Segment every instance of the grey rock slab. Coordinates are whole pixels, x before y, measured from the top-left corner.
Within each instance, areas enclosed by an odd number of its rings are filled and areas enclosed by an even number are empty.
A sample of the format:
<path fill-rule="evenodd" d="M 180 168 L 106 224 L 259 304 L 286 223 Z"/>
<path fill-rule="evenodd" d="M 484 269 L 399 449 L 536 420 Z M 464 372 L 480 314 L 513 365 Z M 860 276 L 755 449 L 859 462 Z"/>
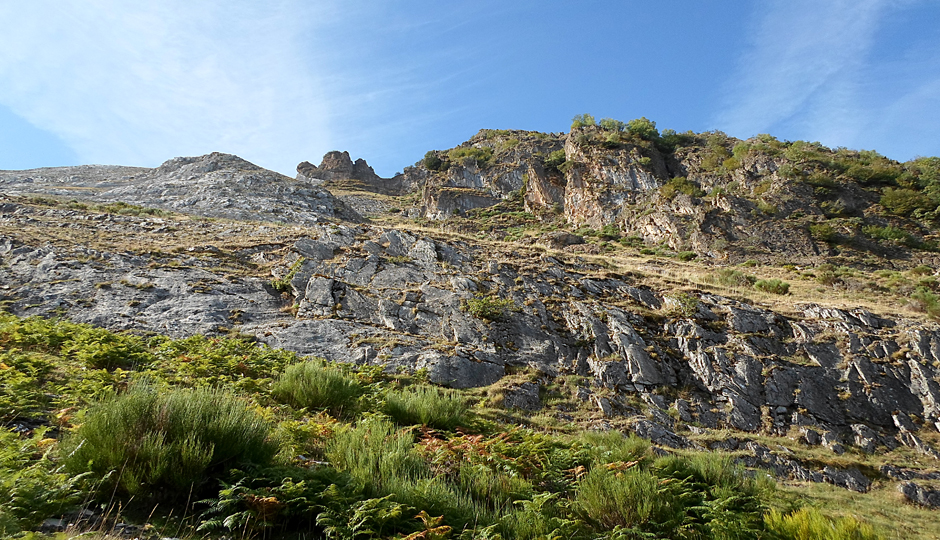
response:
<path fill-rule="evenodd" d="M 847 489 L 861 493 L 866 493 L 870 489 L 871 481 L 856 468 L 840 469 L 828 466 L 823 468 L 823 473 L 826 482 Z"/>
<path fill-rule="evenodd" d="M 334 255 L 334 246 L 329 244 L 308 238 L 304 238 L 295 242 L 293 249 L 306 258 L 318 261 L 332 259 Z"/>
<path fill-rule="evenodd" d="M 508 409 L 513 409 L 513 408 L 531 411 L 541 410 L 543 406 L 539 396 L 539 386 L 531 382 L 527 382 L 516 386 L 508 388 L 504 391 L 503 402 L 503 406 Z"/>
<path fill-rule="evenodd" d="M 630 424 L 630 429 L 639 436 L 648 439 L 654 443 L 663 446 L 671 448 L 688 448 L 692 446 L 692 442 L 688 439 L 678 435 L 663 425 L 647 420 L 638 420 Z"/>
<path fill-rule="evenodd" d="M 417 368 L 427 368 L 429 380 L 433 383 L 456 388 L 469 388 L 489 385 L 499 380 L 505 373 L 505 367 L 487 362 L 474 361 L 466 358 L 455 356 L 446 356 L 435 351 L 429 351 L 419 356 L 416 363 Z"/>
<path fill-rule="evenodd" d="M 908 501 L 918 505 L 930 508 L 940 508 L 940 491 L 935 490 L 923 487 L 913 482 L 906 482 L 899 485 L 897 489 Z"/>

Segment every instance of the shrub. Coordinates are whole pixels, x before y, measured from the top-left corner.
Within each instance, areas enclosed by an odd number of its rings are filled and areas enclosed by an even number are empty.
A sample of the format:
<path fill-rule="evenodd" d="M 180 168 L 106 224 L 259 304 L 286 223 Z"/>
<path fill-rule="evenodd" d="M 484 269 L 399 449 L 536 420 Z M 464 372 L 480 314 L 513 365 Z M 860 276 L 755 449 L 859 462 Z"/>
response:
<path fill-rule="evenodd" d="M 604 118 L 599 121 L 600 127 L 606 130 L 617 132 L 623 132 L 627 128 L 627 124 L 621 121 L 610 118 Z"/>
<path fill-rule="evenodd" d="M 438 171 L 446 169 L 445 162 L 439 156 L 437 152 L 432 150 L 427 152 L 423 158 L 422 162 L 427 169 L 434 171 Z"/>
<path fill-rule="evenodd" d="M 626 128 L 627 132 L 642 139 L 650 141 L 655 141 L 660 137 L 655 122 L 643 117 L 631 120 L 627 123 Z"/>
<path fill-rule="evenodd" d="M 910 233 L 900 228 L 889 225 L 882 227 L 875 225 L 869 225 L 862 228 L 862 232 L 867 236 L 873 239 L 893 242 L 910 247 L 917 247 L 919 243 L 917 239 Z"/>
<path fill-rule="evenodd" d="M 560 167 L 564 164 L 566 160 L 566 156 L 565 151 L 562 149 L 550 153 L 543 163 L 546 169 L 560 170 Z"/>
<path fill-rule="evenodd" d="M 829 223 L 811 223 L 808 227 L 808 231 L 813 238 L 820 241 L 828 243 L 833 243 L 838 239 L 838 235 L 834 227 Z"/>
<path fill-rule="evenodd" d="M 911 303 L 913 308 L 918 311 L 925 313 L 935 318 L 940 318 L 940 298 L 937 294 L 926 288 L 921 286 L 916 289 L 911 295 Z"/>
<path fill-rule="evenodd" d="M 676 258 L 682 261 L 687 262 L 692 260 L 696 258 L 698 254 L 693 251 L 681 251 L 676 254 Z"/>
<path fill-rule="evenodd" d="M 888 211 L 894 214 L 904 216 L 909 216 L 913 214 L 917 211 L 926 212 L 930 212 L 936 210 L 938 205 L 936 201 L 921 192 L 910 189 L 903 188 L 895 189 L 890 187 L 885 189 L 879 203 Z"/>
<path fill-rule="evenodd" d="M 589 114 L 580 114 L 573 117 L 571 126 L 571 130 L 573 130 L 584 127 L 593 126 L 597 124 L 593 116 Z"/>
<path fill-rule="evenodd" d="M 338 431 L 327 443 L 324 454 L 329 463 L 339 471 L 348 473 L 363 485 L 372 487 L 374 493 L 380 493 L 382 489 L 402 480 L 413 481 L 419 478 L 428 476 L 429 472 L 427 465 L 413 449 L 413 438 L 409 430 L 399 430 L 388 420 L 377 417 L 361 420 L 356 427 Z"/>
<path fill-rule="evenodd" d="M 589 431 L 581 434 L 580 441 L 587 446 L 590 454 L 595 464 L 605 465 L 611 463 L 649 460 L 650 442 L 633 434 L 625 435 L 621 432 L 615 431 L 600 432 L 596 431 Z"/>
<path fill-rule="evenodd" d="M 706 194 L 701 190 L 698 184 L 684 177 L 675 177 L 666 182 L 660 189 L 660 194 L 667 199 L 673 199 L 679 192 L 694 197 L 700 197 Z"/>
<path fill-rule="evenodd" d="M 681 292 L 667 298 L 669 301 L 664 305 L 669 306 L 667 312 L 670 316 L 677 317 L 692 317 L 698 313 L 699 301 L 697 297 L 687 293 Z"/>
<path fill-rule="evenodd" d="M 467 311 L 472 315 L 478 318 L 494 321 L 501 320 L 507 316 L 507 312 L 514 311 L 518 311 L 519 308 L 511 298 L 502 299 L 496 296 L 485 296 L 479 295 L 466 301 Z"/>
<path fill-rule="evenodd" d="M 764 214 L 769 215 L 774 215 L 778 212 L 778 208 L 774 205 L 766 202 L 760 199 L 757 203 L 757 209 Z"/>
<path fill-rule="evenodd" d="M 764 517 L 765 528 L 773 537 L 783 540 L 881 540 L 882 536 L 876 533 L 871 526 L 860 522 L 852 517 L 845 517 L 834 520 L 823 516 L 818 510 L 811 508 L 803 508 L 788 514 L 783 514 L 775 510 L 768 512 Z"/>
<path fill-rule="evenodd" d="M 657 142 L 657 146 L 664 151 L 669 152 L 674 152 L 678 147 L 687 146 L 693 143 L 696 139 L 695 134 L 690 131 L 681 134 L 671 129 L 664 129 L 660 138 Z"/>
<path fill-rule="evenodd" d="M 177 498 L 179 490 L 196 490 L 212 476 L 236 466 L 267 463 L 277 452 L 277 445 L 270 439 L 270 425 L 242 400 L 223 390 L 172 390 L 161 393 L 143 386 L 136 386 L 128 392 L 94 406 L 88 413 L 85 423 L 65 441 L 65 465 L 72 471 L 91 471 L 103 479 L 114 473 L 108 480 L 121 490 L 133 495 L 158 495 L 164 490 L 174 490 L 166 493 Z"/>
<path fill-rule="evenodd" d="M 459 528 L 475 522 L 486 524 L 492 521 L 492 516 L 481 506 L 440 477 L 433 476 L 428 464 L 414 449 L 411 430 L 396 430 L 394 425 L 382 418 L 374 417 L 362 421 L 354 428 L 337 432 L 327 445 L 325 452 L 327 460 L 340 471 L 350 474 L 364 489 L 367 495 L 378 496 L 394 494 L 394 500 L 398 503 L 422 509 L 434 516 L 444 515 L 447 524 Z M 339 508 L 334 508 L 326 514 L 332 518 L 350 514 Z M 353 499 L 349 504 L 357 504 L 359 500 Z M 353 520 L 341 520 L 349 524 Z"/>
<path fill-rule="evenodd" d="M 480 168 L 486 167 L 489 163 L 494 153 L 492 148 L 488 147 L 474 147 L 458 147 L 450 150 L 447 155 L 450 161 L 460 163 L 466 167 L 474 164 Z"/>
<path fill-rule="evenodd" d="M 729 268 L 720 269 L 713 274 L 710 279 L 715 283 L 729 287 L 751 287 L 756 281 L 756 277 L 734 269 Z"/>
<path fill-rule="evenodd" d="M 609 530 L 619 527 L 635 531 L 668 533 L 679 529 L 687 524 L 686 508 L 673 495 L 670 484 L 661 484 L 659 479 L 651 473 L 636 467 L 616 473 L 604 467 L 595 467 L 580 481 L 575 500 L 576 507 L 586 521 L 594 523 L 602 530 Z"/>
<path fill-rule="evenodd" d="M 467 420 L 469 407 L 465 399 L 456 391 L 429 386 L 417 386 L 398 391 L 392 391 L 387 394 L 383 410 L 387 414 L 397 423 L 404 426 L 417 425 L 425 425 L 439 429 L 452 430 Z"/>
<path fill-rule="evenodd" d="M 363 388 L 357 381 L 344 373 L 338 368 L 314 361 L 310 361 L 291 365 L 278 380 L 273 387 L 273 395 L 295 407 L 313 409 L 329 409 L 336 415 L 355 409 L 356 402 L 363 392 Z"/>
<path fill-rule="evenodd" d="M 754 283 L 754 288 L 760 291 L 766 292 L 779 295 L 785 295 L 789 293 L 789 283 L 778 279 L 763 279 Z"/>
<path fill-rule="evenodd" d="M 277 291 L 281 293 L 290 293 L 292 290 L 291 282 L 303 265 L 305 261 L 305 257 L 301 257 L 292 264 L 287 274 L 282 279 L 276 279 L 271 282 L 271 286 Z"/>

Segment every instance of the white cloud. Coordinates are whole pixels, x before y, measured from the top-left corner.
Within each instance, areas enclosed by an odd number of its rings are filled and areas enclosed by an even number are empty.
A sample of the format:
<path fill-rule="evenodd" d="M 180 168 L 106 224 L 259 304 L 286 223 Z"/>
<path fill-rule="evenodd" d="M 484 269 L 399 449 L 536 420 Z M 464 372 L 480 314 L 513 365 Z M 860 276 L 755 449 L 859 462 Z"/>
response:
<path fill-rule="evenodd" d="M 35 125 L 61 136 L 85 162 L 154 165 L 175 156 L 199 154 L 217 150 L 239 154 L 264 166 L 290 174 L 298 161 L 325 148 L 329 137 L 329 102 L 318 82 L 323 65 L 304 45 L 310 35 L 334 16 L 329 4 L 319 3 L 315 9 L 302 0 L 286 0 L 279 2 L 166 0 L 136 3 L 113 0 L 77 1 L 35 0 L 4 4 L 0 7 L 4 30 L 0 38 L 0 101 Z"/>
<path fill-rule="evenodd" d="M 727 85 L 726 102 L 716 120 L 717 127 L 735 136 L 746 137 L 761 133 L 771 133 L 782 138 L 816 140 L 830 146 L 874 149 L 894 159 L 906 160 L 918 155 L 940 155 L 940 48 L 930 37 L 914 32 L 893 34 L 881 26 L 891 20 L 895 32 L 919 21 L 911 19 L 937 10 L 925 0 L 874 0 L 818 2 L 812 0 L 776 1 L 759 7 L 749 49 L 741 56 L 732 79 Z"/>
<path fill-rule="evenodd" d="M 867 55 L 873 44 L 879 18 L 890 4 L 890 0 L 839 0 L 828 2 L 812 0 L 775 1 L 761 4 L 755 21 L 749 50 L 739 60 L 733 80 L 729 82 L 725 105 L 717 120 L 721 128 L 736 136 L 748 136 L 767 131 L 785 124 L 800 132 L 814 132 L 821 139 L 842 139 L 853 136 L 865 123 L 857 114 L 860 73 L 864 72 Z"/>

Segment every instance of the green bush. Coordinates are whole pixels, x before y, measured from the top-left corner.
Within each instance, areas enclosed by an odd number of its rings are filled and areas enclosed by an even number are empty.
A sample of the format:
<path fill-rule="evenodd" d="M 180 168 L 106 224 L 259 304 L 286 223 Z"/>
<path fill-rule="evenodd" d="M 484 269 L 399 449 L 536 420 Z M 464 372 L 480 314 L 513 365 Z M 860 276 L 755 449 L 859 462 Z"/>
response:
<path fill-rule="evenodd" d="M 427 152 L 424 157 L 422 161 L 423 165 L 428 169 L 434 171 L 446 170 L 446 165 L 445 161 L 441 159 L 437 152 L 432 150 Z"/>
<path fill-rule="evenodd" d="M 661 195 L 667 199 L 671 199 L 680 193 L 695 197 L 701 197 L 705 195 L 705 191 L 701 190 L 698 184 L 684 177 L 676 177 L 671 179 L 659 188 Z"/>
<path fill-rule="evenodd" d="M 681 499 L 681 494 L 672 489 L 672 484 L 664 484 L 652 473 L 635 466 L 623 472 L 615 472 L 603 467 L 595 467 L 580 481 L 575 499 L 575 506 L 584 520 L 595 525 L 598 530 L 611 530 L 618 527 L 637 532 L 671 534 L 690 525 L 690 518 Z"/>
<path fill-rule="evenodd" d="M 902 188 L 895 189 L 890 187 L 885 189 L 879 202 L 887 211 L 900 216 L 910 216 L 918 212 L 931 212 L 936 210 L 938 206 L 938 202 L 922 192 L 916 191 L 912 189 Z"/>
<path fill-rule="evenodd" d="M 77 472 L 89 471 L 115 485 L 119 490 L 134 495 L 179 495 L 179 491 L 198 490 L 209 478 L 241 465 L 266 464 L 277 453 L 277 444 L 270 438 L 270 425 L 244 401 L 225 391 L 204 389 L 159 391 L 143 386 L 135 386 L 126 393 L 94 406 L 87 414 L 85 422 L 64 443 L 65 463 L 69 470 Z"/>
<path fill-rule="evenodd" d="M 602 465 L 621 462 L 644 461 L 649 460 L 651 444 L 649 440 L 641 438 L 633 434 L 626 435 L 618 431 L 589 431 L 581 434 L 578 441 L 587 447 L 587 450 L 595 464 Z"/>
<path fill-rule="evenodd" d="M 550 153 L 543 163 L 546 169 L 553 170 L 560 170 L 560 167 L 564 164 L 566 160 L 566 156 L 565 151 L 562 149 Z"/>
<path fill-rule="evenodd" d="M 698 298 L 688 293 L 680 292 L 668 297 L 672 301 L 665 304 L 666 306 L 670 306 L 667 311 L 670 316 L 675 317 L 684 317 L 686 318 L 695 316 L 698 312 L 700 302 Z"/>
<path fill-rule="evenodd" d="M 458 147 L 450 150 L 447 155 L 450 161 L 460 163 L 464 166 L 470 166 L 474 164 L 480 168 L 486 167 L 489 163 L 493 156 L 494 150 L 490 147 L 474 147 Z"/>
<path fill-rule="evenodd" d="M 910 233 L 901 228 L 889 225 L 883 227 L 875 225 L 869 225 L 862 228 L 862 233 L 873 239 L 893 242 L 910 247 L 918 247 L 920 243 L 917 238 Z"/>
<path fill-rule="evenodd" d="M 755 282 L 753 286 L 757 290 L 774 294 L 781 295 L 789 294 L 789 283 L 778 279 L 762 279 Z"/>
<path fill-rule="evenodd" d="M 729 287 L 751 287 L 756 281 L 755 277 L 735 269 L 727 268 L 723 268 L 712 274 L 710 280 L 715 283 Z"/>
<path fill-rule="evenodd" d="M 935 318 L 940 318 L 940 296 L 927 288 L 920 286 L 910 295 L 912 306 L 915 310 L 925 313 Z"/>
<path fill-rule="evenodd" d="M 852 517 L 845 517 L 834 520 L 823 516 L 818 510 L 811 508 L 803 508 L 794 512 L 783 514 L 773 509 L 764 516 L 765 529 L 776 539 L 783 540 L 879 540 L 883 538 L 869 525 L 860 522 Z"/>
<path fill-rule="evenodd" d="M 386 420 L 378 417 L 362 420 L 355 428 L 338 431 L 328 443 L 324 454 L 332 466 L 351 475 L 364 489 L 366 495 L 378 497 L 394 494 L 394 501 L 418 509 L 423 509 L 433 516 L 443 515 L 447 524 L 459 528 L 475 522 L 489 524 L 494 518 L 487 510 L 439 476 L 434 476 L 426 461 L 415 451 L 412 430 L 396 430 L 395 426 Z M 330 513 L 331 520 L 338 524 L 350 524 L 349 512 L 334 508 Z"/>
<path fill-rule="evenodd" d="M 676 258 L 682 261 L 687 262 L 692 260 L 697 257 L 697 253 L 693 251 L 681 251 L 676 254 Z"/>
<path fill-rule="evenodd" d="M 627 128 L 627 124 L 621 121 L 610 118 L 604 118 L 599 121 L 600 127 L 606 130 L 617 132 L 623 132 Z"/>
<path fill-rule="evenodd" d="M 677 148 L 694 144 L 696 137 L 694 133 L 690 131 L 681 134 L 671 129 L 664 129 L 658 141 L 656 141 L 657 147 L 666 152 L 674 152 Z"/>
<path fill-rule="evenodd" d="M 439 429 L 452 430 L 468 420 L 469 405 L 459 392 L 452 390 L 429 386 L 416 386 L 397 391 L 389 391 L 382 411 L 389 415 L 397 423 L 402 426 L 419 425 L 425 425 Z"/>
<path fill-rule="evenodd" d="M 626 129 L 628 133 L 645 140 L 651 141 L 655 141 L 660 137 L 655 122 L 643 117 L 638 119 L 634 119 L 627 122 Z"/>
<path fill-rule="evenodd" d="M 834 243 L 838 238 L 838 234 L 833 226 L 830 223 L 825 222 L 821 223 L 809 223 L 808 230 L 811 236 L 816 240 L 828 243 Z"/>
<path fill-rule="evenodd" d="M 593 116 L 589 114 L 580 114 L 573 117 L 571 127 L 572 131 L 579 128 L 597 125 Z"/>
<path fill-rule="evenodd" d="M 510 297 L 505 299 L 490 295 L 488 296 L 479 295 L 466 301 L 467 312 L 476 317 L 492 321 L 502 320 L 512 311 L 517 311 L 520 309 Z"/>
<path fill-rule="evenodd" d="M 357 399 L 363 394 L 363 389 L 357 380 L 347 375 L 339 368 L 325 365 L 321 362 L 309 361 L 289 366 L 274 385 L 272 391 L 275 396 L 297 408 L 320 409 L 328 409 L 337 416 L 356 409 Z"/>

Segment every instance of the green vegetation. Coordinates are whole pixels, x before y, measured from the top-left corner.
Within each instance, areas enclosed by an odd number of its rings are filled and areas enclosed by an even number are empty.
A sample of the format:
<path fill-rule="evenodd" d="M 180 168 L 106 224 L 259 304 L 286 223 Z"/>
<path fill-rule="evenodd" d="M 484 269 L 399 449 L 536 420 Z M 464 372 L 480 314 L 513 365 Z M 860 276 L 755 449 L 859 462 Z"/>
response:
<path fill-rule="evenodd" d="M 590 126 L 595 126 L 596 122 L 593 116 L 589 114 L 579 114 L 572 119 L 571 130 L 577 129 Z"/>
<path fill-rule="evenodd" d="M 566 156 L 565 151 L 562 149 L 550 153 L 543 163 L 546 169 L 553 170 L 559 170 L 566 161 Z"/>
<path fill-rule="evenodd" d="M 126 364 L 130 371 L 86 367 L 87 357 L 73 355 L 74 345 L 97 335 L 104 342 L 118 342 L 127 337 L 68 322 L 0 315 L 0 394 L 4 400 L 23 399 L 18 415 L 55 420 L 64 432 L 61 442 L 48 437 L 42 429 L 26 435 L 0 429 L 0 532 L 7 536 L 35 529 L 44 519 L 80 505 L 110 505 L 165 521 L 176 536 L 215 532 L 243 537 L 309 534 L 331 538 L 569 538 L 587 540 L 618 538 L 758 538 L 773 533 L 775 538 L 799 538 L 799 523 L 812 522 L 812 530 L 861 531 L 859 538 L 877 538 L 852 519 L 831 520 L 817 513 L 784 511 L 767 477 L 747 475 L 724 455 L 656 456 L 648 441 L 616 432 L 586 432 L 574 438 L 498 424 L 478 416 L 463 393 L 424 385 L 408 386 L 409 379 L 368 367 L 356 369 L 314 361 L 298 362 L 295 355 L 239 340 L 153 338 L 134 342 L 137 361 Z"/>
<path fill-rule="evenodd" d="M 911 301 L 914 308 L 931 316 L 936 319 L 940 319 L 940 296 L 931 290 L 925 287 L 919 287 L 911 295 Z"/>
<path fill-rule="evenodd" d="M 660 135 L 654 122 L 644 117 L 638 119 L 630 120 L 626 125 L 626 131 L 632 135 L 648 141 L 655 141 L 659 139 Z"/>
<path fill-rule="evenodd" d="M 671 199 L 680 193 L 695 197 L 703 197 L 705 193 L 696 182 L 689 180 L 685 177 L 674 177 L 660 187 L 660 194 L 667 199 Z"/>
<path fill-rule="evenodd" d="M 476 317 L 492 321 L 503 320 L 511 311 L 517 311 L 519 308 L 511 298 L 501 298 L 491 295 L 478 295 L 473 298 L 466 300 L 466 306 L 467 312 Z"/>
<path fill-rule="evenodd" d="M 735 269 L 729 268 L 724 268 L 717 271 L 711 275 L 710 280 L 717 284 L 729 287 L 740 287 L 749 288 L 757 281 L 755 277 Z"/>
<path fill-rule="evenodd" d="M 388 415 L 398 424 L 403 426 L 416 425 L 422 425 L 445 430 L 453 430 L 460 425 L 466 422 L 468 418 L 468 405 L 465 399 L 457 392 L 430 386 L 415 386 L 399 391 L 390 392 L 386 395 L 383 410 Z"/>
<path fill-rule="evenodd" d="M 84 423 L 63 443 L 64 463 L 73 472 L 89 472 L 130 495 L 160 498 L 163 493 L 176 498 L 181 490 L 198 492 L 204 482 L 232 467 L 267 464 L 277 452 L 277 443 L 271 439 L 271 426 L 244 401 L 225 390 L 191 389 L 164 390 L 138 385 L 127 392 L 93 406 L 88 412 Z"/>
<path fill-rule="evenodd" d="M 789 294 L 789 290 L 790 284 L 779 279 L 763 279 L 757 281 L 753 284 L 754 289 L 764 292 L 780 295 L 784 295 Z"/>
<path fill-rule="evenodd" d="M 451 150 L 447 153 L 448 162 L 457 162 L 465 166 L 475 165 L 481 169 L 486 167 L 490 162 L 494 153 L 493 148 L 489 147 L 458 147 Z"/>
<path fill-rule="evenodd" d="M 834 227 L 829 222 L 823 222 L 819 223 L 813 223 L 809 224 L 808 228 L 809 234 L 815 239 L 827 243 L 835 243 L 838 238 L 838 234 Z"/>
<path fill-rule="evenodd" d="M 271 286 L 277 291 L 283 294 L 292 292 L 291 282 L 305 262 L 305 257 L 301 257 L 292 264 L 287 274 L 283 278 L 274 280 L 271 282 Z"/>
<path fill-rule="evenodd" d="M 272 391 L 274 396 L 296 408 L 315 409 L 327 409 L 335 416 L 341 416 L 344 412 L 355 411 L 357 400 L 365 392 L 358 380 L 348 375 L 341 369 L 316 361 L 308 361 L 289 366 L 273 386 Z"/>
<path fill-rule="evenodd" d="M 422 160 L 422 164 L 428 169 L 432 171 L 440 171 L 446 169 L 446 162 L 439 156 L 438 152 L 432 150 L 427 152 Z"/>
<path fill-rule="evenodd" d="M 782 514 L 776 511 L 769 512 L 765 517 L 766 528 L 776 538 L 791 538 L 795 540 L 876 540 L 880 537 L 872 527 L 848 516 L 834 521 L 825 517 L 817 510 L 810 508 L 804 508 L 788 514 Z"/>

